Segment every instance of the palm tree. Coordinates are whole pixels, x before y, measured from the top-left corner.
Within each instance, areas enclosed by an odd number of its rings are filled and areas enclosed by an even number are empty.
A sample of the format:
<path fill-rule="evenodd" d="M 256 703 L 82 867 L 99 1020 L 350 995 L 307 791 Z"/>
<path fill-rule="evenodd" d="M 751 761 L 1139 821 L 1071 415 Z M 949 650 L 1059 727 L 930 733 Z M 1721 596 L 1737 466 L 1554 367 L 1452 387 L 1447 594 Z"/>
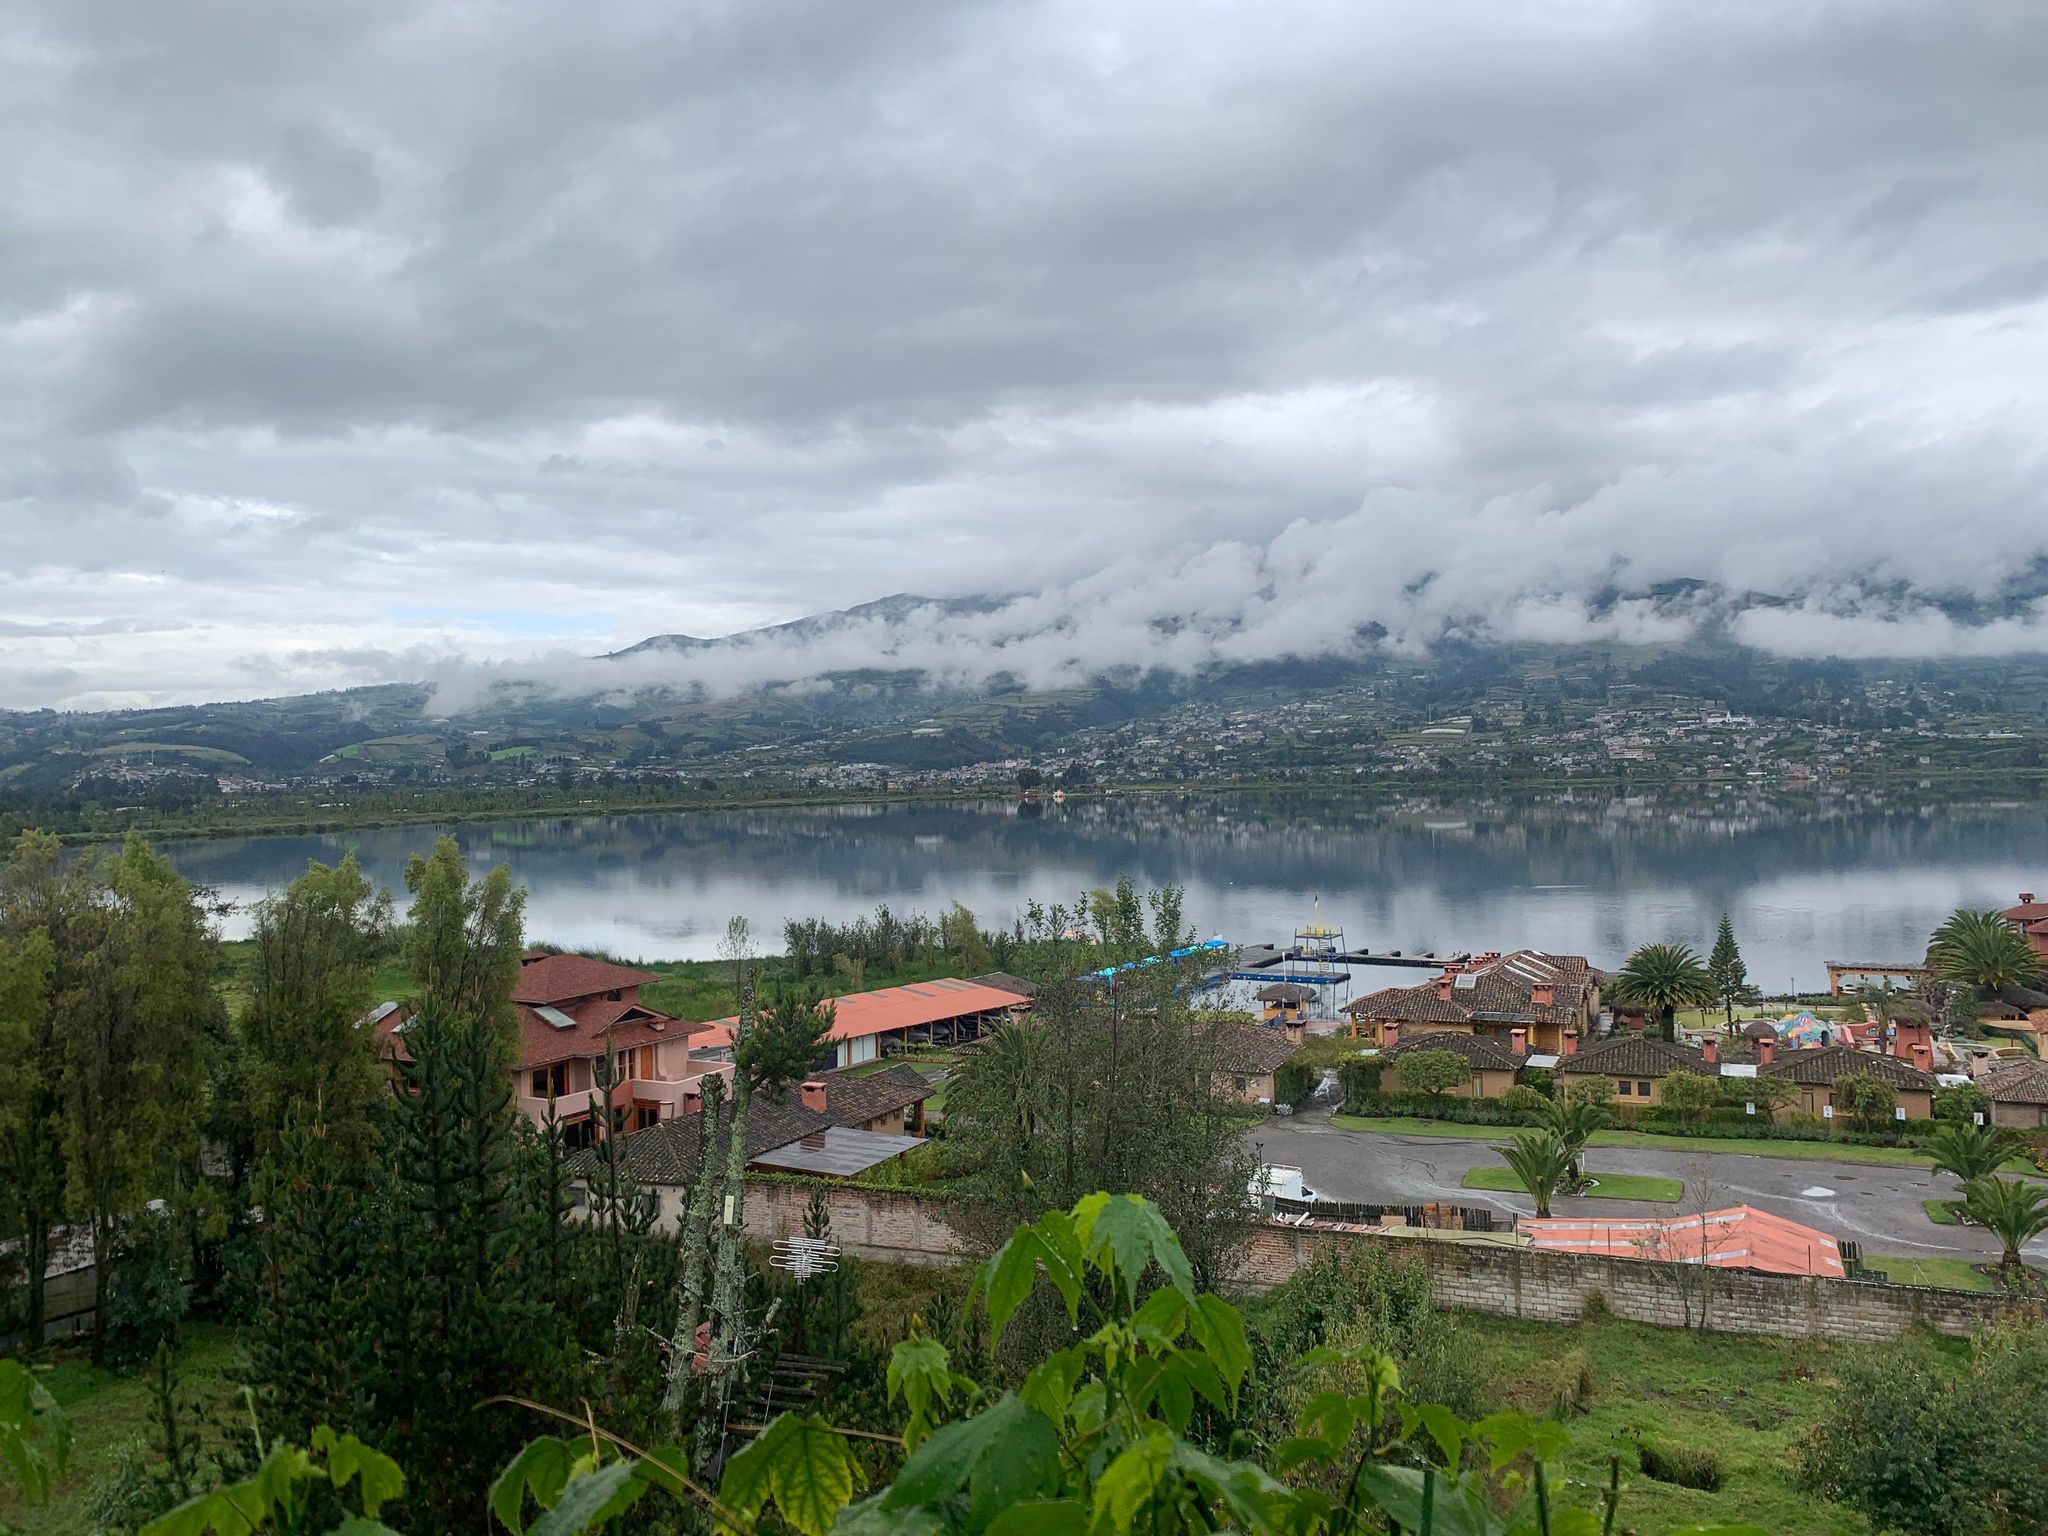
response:
<path fill-rule="evenodd" d="M 1549 1218 L 1551 1197 L 1566 1177 L 1572 1162 L 1572 1156 L 1555 1134 L 1547 1130 L 1520 1132 L 1510 1145 L 1497 1149 L 1509 1167 L 1522 1182 L 1535 1203 L 1537 1218 Z"/>
<path fill-rule="evenodd" d="M 1959 910 L 1936 929 L 1929 946 L 1928 962 L 1946 982 L 1974 989 L 1979 997 L 1996 993 L 2010 985 L 2030 985 L 2042 979 L 2043 963 L 2033 950 L 2025 934 L 1995 911 Z"/>
<path fill-rule="evenodd" d="M 1934 1171 L 1951 1174 L 1964 1186 L 1993 1175 L 2013 1153 L 2018 1139 L 2010 1130 L 1974 1125 L 1950 1125 L 1932 1136 L 1925 1145 Z"/>
<path fill-rule="evenodd" d="M 1569 1158 L 1567 1174 L 1570 1183 L 1576 1186 L 1582 1178 L 1581 1157 L 1593 1134 L 1608 1124 L 1610 1118 L 1604 1106 L 1585 1100 L 1551 1099 L 1542 1112 L 1544 1126 L 1566 1150 Z"/>
<path fill-rule="evenodd" d="M 1661 1038 L 1674 1040 L 1676 1012 L 1682 1007 L 1706 1007 L 1714 1002 L 1718 993 L 1713 976 L 1690 945 L 1671 943 L 1655 943 L 1642 946 L 1630 956 L 1615 979 L 1611 994 L 1620 1001 L 1636 1004 L 1653 1011 L 1661 1024 Z"/>
<path fill-rule="evenodd" d="M 2048 1229 L 2048 1191 L 2037 1184 L 2016 1179 L 1981 1178 L 1966 1186 L 1964 1213 L 1999 1239 L 2003 1246 L 2001 1265 L 2009 1286 L 2020 1270 L 2022 1244 Z"/>

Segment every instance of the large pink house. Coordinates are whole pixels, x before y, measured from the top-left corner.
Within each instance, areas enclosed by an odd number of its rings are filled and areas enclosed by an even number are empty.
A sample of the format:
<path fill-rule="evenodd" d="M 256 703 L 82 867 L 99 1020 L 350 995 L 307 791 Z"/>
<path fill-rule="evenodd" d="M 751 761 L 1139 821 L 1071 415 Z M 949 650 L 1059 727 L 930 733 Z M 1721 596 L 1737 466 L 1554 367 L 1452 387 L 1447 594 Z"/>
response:
<path fill-rule="evenodd" d="M 612 1104 L 626 1113 L 625 1130 L 643 1129 L 700 1107 L 702 1079 L 708 1074 L 731 1075 L 732 1063 L 691 1048 L 691 1037 L 704 1035 L 708 1026 L 672 1018 L 639 1002 L 640 987 L 659 979 L 648 973 L 581 955 L 530 952 L 524 956 L 514 998 L 521 1047 L 514 1084 L 519 1110 L 537 1125 L 546 1118 L 550 1094 L 567 1143 L 573 1148 L 588 1145 L 597 1135 L 594 1066 L 610 1043 L 614 1053 Z M 404 1033 L 410 1010 L 406 1004 L 386 1004 L 373 1019 L 380 1051 L 393 1059 L 404 1056 Z"/>

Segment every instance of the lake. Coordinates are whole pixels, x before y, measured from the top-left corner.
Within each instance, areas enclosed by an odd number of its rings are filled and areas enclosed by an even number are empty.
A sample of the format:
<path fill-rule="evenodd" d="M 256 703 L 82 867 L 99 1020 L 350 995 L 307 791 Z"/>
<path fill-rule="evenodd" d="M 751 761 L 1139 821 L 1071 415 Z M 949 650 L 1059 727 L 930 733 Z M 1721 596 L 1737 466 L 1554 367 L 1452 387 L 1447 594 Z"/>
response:
<path fill-rule="evenodd" d="M 1563 797 L 1518 803 L 1397 805 L 1328 795 L 1113 797 L 1039 806 L 1004 801 L 563 818 L 173 843 L 165 850 L 186 875 L 241 903 L 353 848 L 371 876 L 401 891 L 405 859 L 450 829 L 477 870 L 505 861 L 528 891 L 529 937 L 634 958 L 708 958 L 733 914 L 749 917 L 762 948 L 779 948 L 782 921 L 803 915 L 845 919 L 885 903 L 900 914 L 965 902 L 987 926 L 1007 922 L 1031 899 L 1058 902 L 1127 873 L 1141 886 L 1180 882 L 1192 924 L 1237 943 L 1284 942 L 1319 909 L 1353 947 L 1407 952 L 1544 947 L 1612 966 L 1643 941 L 1680 939 L 1706 950 L 1722 910 L 1732 915 L 1753 982 L 1769 991 L 1823 986 L 1825 961 L 1907 961 L 1922 955 L 1930 929 L 1958 905 L 2009 906 L 2021 890 L 2048 891 L 2048 812 L 2039 800 L 1944 803 L 1901 795 L 1783 804 L 1736 793 L 1684 801 Z M 231 937 L 247 931 L 240 911 L 225 924 Z"/>

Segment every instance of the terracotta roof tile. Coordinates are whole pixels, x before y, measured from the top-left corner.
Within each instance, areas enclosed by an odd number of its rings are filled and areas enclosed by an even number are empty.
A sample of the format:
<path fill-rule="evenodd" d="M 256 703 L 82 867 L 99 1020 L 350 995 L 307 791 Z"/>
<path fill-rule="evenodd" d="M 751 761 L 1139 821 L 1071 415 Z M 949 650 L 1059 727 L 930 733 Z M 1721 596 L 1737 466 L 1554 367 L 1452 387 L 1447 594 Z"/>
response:
<path fill-rule="evenodd" d="M 1658 1078 L 1678 1071 L 1710 1076 L 1717 1075 L 1699 1050 L 1666 1041 L 1651 1039 L 1631 1033 L 1617 1034 L 1560 1060 L 1557 1071 L 1568 1074 L 1640 1078 Z"/>
<path fill-rule="evenodd" d="M 1391 1063 L 1408 1054 L 1428 1050 L 1447 1050 L 1462 1057 L 1476 1070 L 1515 1071 L 1524 1059 L 1516 1056 L 1504 1045 L 1490 1037 L 1449 1032 L 1427 1032 L 1405 1037 L 1397 1044 L 1383 1049 L 1379 1054 L 1380 1063 Z"/>
<path fill-rule="evenodd" d="M 1352 1017 L 1408 1023 L 1452 1023 L 1479 1020 L 1575 1025 L 1584 1014 L 1589 992 L 1598 980 L 1584 958 L 1526 950 L 1471 964 L 1453 978 L 1449 997 L 1441 996 L 1440 976 L 1414 986 L 1383 988 L 1345 1006 Z M 1533 1000 L 1534 988 L 1547 985 L 1553 994 L 1550 1004 L 1537 1005 Z"/>
<path fill-rule="evenodd" d="M 566 953 L 542 955 L 539 959 L 524 959 L 512 994 L 516 1002 L 531 1004 L 558 1003 L 654 983 L 658 976 L 587 956 Z"/>
<path fill-rule="evenodd" d="M 925 1100 L 937 1092 L 934 1084 L 912 1066 L 896 1064 L 877 1072 L 855 1075 L 850 1069 L 821 1074 L 819 1080 L 827 1085 L 827 1116 L 838 1124 L 856 1128 Z"/>
<path fill-rule="evenodd" d="M 825 999 L 834 1008 L 834 1020 L 826 1038 L 835 1041 L 860 1038 L 899 1029 L 921 1027 L 962 1017 L 1011 1009 L 1028 1000 L 1014 992 L 953 977 Z M 737 1019 L 729 1017 L 703 1027 L 710 1032 L 703 1045 L 730 1045 Z"/>
<path fill-rule="evenodd" d="M 1975 1079 L 1975 1085 L 1986 1093 L 1994 1103 L 2048 1104 L 2048 1064 L 2040 1061 L 2023 1061 L 2000 1067 L 1986 1072 Z"/>
<path fill-rule="evenodd" d="M 1938 1085 L 1934 1077 L 1897 1058 L 1841 1045 L 1782 1052 L 1772 1064 L 1758 1069 L 1761 1076 L 1785 1077 L 1798 1084 L 1828 1085 L 1847 1075 L 1866 1074 L 1895 1088 L 1932 1092 Z"/>

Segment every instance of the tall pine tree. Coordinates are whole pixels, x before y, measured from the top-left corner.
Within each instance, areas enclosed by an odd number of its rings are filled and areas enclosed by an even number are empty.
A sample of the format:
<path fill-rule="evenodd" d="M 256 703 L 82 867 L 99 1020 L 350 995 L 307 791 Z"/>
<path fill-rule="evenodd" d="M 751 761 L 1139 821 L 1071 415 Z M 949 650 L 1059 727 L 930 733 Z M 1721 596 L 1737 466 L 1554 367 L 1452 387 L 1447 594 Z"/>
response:
<path fill-rule="evenodd" d="M 1713 979 L 1716 991 L 1724 1006 L 1727 1024 L 1732 1028 L 1734 1007 L 1748 996 L 1749 988 L 1745 965 L 1741 957 L 1730 918 L 1725 912 L 1721 916 L 1717 936 L 1708 960 L 1708 970 Z"/>

